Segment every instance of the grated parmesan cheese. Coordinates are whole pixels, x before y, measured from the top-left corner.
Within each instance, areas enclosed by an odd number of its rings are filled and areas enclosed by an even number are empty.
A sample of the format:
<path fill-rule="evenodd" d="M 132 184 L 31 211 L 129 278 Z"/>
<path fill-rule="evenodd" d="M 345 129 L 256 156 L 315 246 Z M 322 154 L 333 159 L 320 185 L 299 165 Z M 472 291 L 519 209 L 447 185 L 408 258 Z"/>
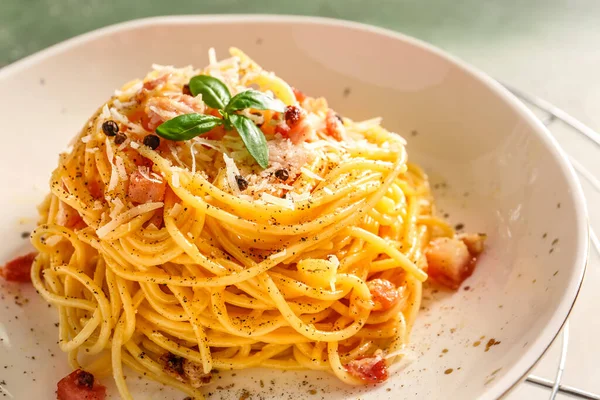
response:
<path fill-rule="evenodd" d="M 272 195 L 267 193 L 261 193 L 261 198 L 264 202 L 269 204 L 281 206 L 281 207 L 289 209 L 294 210 L 295 208 L 294 202 L 289 199 L 283 199 Z"/>
<path fill-rule="evenodd" d="M 183 209 L 180 203 L 175 203 L 173 207 L 169 210 L 169 216 L 173 218 L 177 217 Z"/>
<path fill-rule="evenodd" d="M 269 255 L 269 259 L 273 260 L 281 258 L 286 256 L 287 254 L 287 249 L 283 249 L 282 251 Z"/>
<path fill-rule="evenodd" d="M 311 112 L 307 114 L 306 120 L 306 124 L 310 127 L 311 127 L 317 132 L 324 131 L 326 128 L 326 124 L 324 119 L 316 114 Z"/>
<path fill-rule="evenodd" d="M 85 152 L 89 153 L 93 153 L 92 154 L 97 152 L 98 150 L 99 152 L 99 148 L 97 147 L 93 147 L 95 148 L 87 148 L 86 147 Z"/>
<path fill-rule="evenodd" d="M 178 188 L 180 187 L 180 178 L 179 173 L 172 168 L 172 183 L 173 187 Z"/>
<path fill-rule="evenodd" d="M 93 137 L 92 134 L 87 134 L 89 135 L 84 136 L 81 138 L 81 142 L 85 144 L 89 142 L 92 138 Z"/>
<path fill-rule="evenodd" d="M 170 149 L 171 154 L 175 160 L 181 167 L 185 167 L 185 165 L 178 156 L 176 147 L 171 143 L 167 143 L 168 145 L 169 151 Z"/>
<path fill-rule="evenodd" d="M 213 158 L 206 154 L 202 152 L 197 152 L 196 155 L 196 157 L 202 161 L 207 162 L 211 162 L 212 164 Z"/>
<path fill-rule="evenodd" d="M 106 148 L 106 152 L 109 162 L 111 166 L 111 176 L 108 187 L 108 191 L 111 191 L 115 189 L 119 181 L 119 177 L 117 169 L 114 163 L 114 153 L 108 137 L 107 137 L 105 141 Z"/>
<path fill-rule="evenodd" d="M 117 228 L 122 224 L 140 215 L 163 207 L 165 203 L 161 202 L 154 202 L 140 205 L 130 209 L 113 219 L 103 226 L 97 229 L 96 231 L 97 237 L 101 239 Z"/>
<path fill-rule="evenodd" d="M 137 142 L 133 142 L 133 140 L 130 144 L 129 143 L 130 147 L 134 149 L 138 149 L 140 146 Z"/>
<path fill-rule="evenodd" d="M 235 163 L 232 158 L 230 158 L 227 154 L 223 153 L 223 157 L 225 162 L 226 168 L 226 178 L 232 192 L 238 195 L 241 193 L 237 184 L 236 176 L 241 175 Z"/>
<path fill-rule="evenodd" d="M 240 112 L 240 114 L 245 116 L 253 121 L 256 125 L 260 126 L 265 122 L 264 117 L 262 114 L 256 115 L 251 112 L 250 109 L 245 109 Z"/>
<path fill-rule="evenodd" d="M 109 201 L 114 205 L 114 206 L 109 215 L 111 219 L 114 219 L 117 215 L 121 213 L 121 212 L 125 206 L 122 201 L 118 198 L 116 198 Z"/>
<path fill-rule="evenodd" d="M 299 202 L 307 200 L 309 197 L 310 199 L 310 194 L 309 192 L 305 192 L 300 194 L 293 192 L 291 192 L 290 195 L 293 201 L 295 202 Z"/>
<path fill-rule="evenodd" d="M 160 176 L 155 173 L 150 173 L 149 168 L 145 166 L 139 166 L 138 169 L 139 173 L 146 179 L 152 182 L 157 183 L 162 183 L 162 180 Z"/>
<path fill-rule="evenodd" d="M 308 177 L 318 181 L 324 181 L 324 179 L 320 176 L 304 167 L 300 168 L 300 170 L 302 173 Z"/>
<path fill-rule="evenodd" d="M 119 151 L 123 151 L 129 144 L 130 140 L 131 141 L 128 137 L 122 144 L 117 147 L 117 148 Z"/>
<path fill-rule="evenodd" d="M 108 104 L 104 104 L 103 108 L 102 109 L 102 116 L 106 119 L 108 119 L 110 116 L 110 112 L 108 106 Z"/>
<path fill-rule="evenodd" d="M 190 151 L 192 162 L 192 166 L 191 173 L 194 174 L 196 173 L 196 162 L 195 153 L 195 149 L 194 147 L 196 143 L 192 143 L 190 147 Z"/>
<path fill-rule="evenodd" d="M 226 151 L 224 147 L 221 143 L 217 141 L 209 140 L 197 137 L 193 139 L 195 143 L 198 143 L 202 145 L 213 149 L 221 153 L 225 153 Z"/>
<path fill-rule="evenodd" d="M 277 189 L 281 189 L 290 191 L 294 189 L 294 187 L 290 185 L 284 184 L 274 184 L 273 187 Z"/>
<path fill-rule="evenodd" d="M 115 90 L 115 96 L 120 97 L 131 97 L 142 89 L 143 85 L 143 81 L 139 81 L 132 84 L 128 85 L 127 89 L 123 91 L 119 90 Z"/>
<path fill-rule="evenodd" d="M 127 170 L 126 172 L 125 165 L 123 159 L 119 156 L 115 156 L 115 161 L 119 177 L 122 181 L 128 180 Z"/>

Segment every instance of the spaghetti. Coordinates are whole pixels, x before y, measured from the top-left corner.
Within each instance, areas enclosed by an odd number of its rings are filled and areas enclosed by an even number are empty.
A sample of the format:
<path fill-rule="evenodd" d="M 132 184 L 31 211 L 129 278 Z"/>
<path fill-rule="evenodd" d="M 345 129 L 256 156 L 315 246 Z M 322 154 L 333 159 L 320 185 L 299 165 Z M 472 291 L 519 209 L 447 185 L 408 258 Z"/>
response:
<path fill-rule="evenodd" d="M 271 73 L 266 72 L 239 50 L 232 48 L 232 57 L 218 62 L 211 50 L 210 63 L 204 70 L 158 66 L 142 81 L 129 82 L 95 113 L 61 158 L 51 178 L 51 192 L 40 206 L 41 221 L 31 238 L 39 253 L 31 270 L 32 282 L 43 298 L 57 307 L 60 319 L 60 348 L 67 353 L 71 366 L 99 376 L 112 374 L 122 399 L 131 399 L 124 376 L 123 366 L 201 399 L 201 386 L 210 381 L 211 371 L 257 367 L 281 369 L 316 369 L 330 372 L 347 384 L 358 385 L 382 381 L 387 377 L 387 367 L 401 356 L 420 306 L 422 283 L 426 280 L 431 239 L 445 239 L 435 247 L 455 246 L 453 258 L 467 247 L 470 264 L 478 252 L 473 243 L 457 240 L 451 227 L 436 217 L 426 174 L 408 162 L 403 138 L 382 128 L 379 119 L 357 122 L 335 115 L 324 99 L 307 97 Z M 184 141 L 146 139 L 160 124 L 186 112 L 220 116 L 197 96 L 190 95 L 187 83 L 197 74 L 216 76 L 235 94 L 252 87 L 276 97 L 287 106 L 285 113 L 252 109 L 239 111 L 258 126 L 267 139 L 269 166 L 263 170 L 252 158 L 236 130 L 219 126 L 206 134 Z M 467 264 L 460 266 L 459 282 L 470 274 Z"/>

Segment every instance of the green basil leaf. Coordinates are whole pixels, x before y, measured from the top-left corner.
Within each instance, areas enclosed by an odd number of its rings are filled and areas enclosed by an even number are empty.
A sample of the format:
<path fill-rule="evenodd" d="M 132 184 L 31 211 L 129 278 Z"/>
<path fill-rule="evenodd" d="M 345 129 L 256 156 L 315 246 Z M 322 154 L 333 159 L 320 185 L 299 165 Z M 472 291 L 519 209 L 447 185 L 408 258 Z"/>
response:
<path fill-rule="evenodd" d="M 249 90 L 239 93 L 231 99 L 225 109 L 228 114 L 234 111 L 242 110 L 247 108 L 251 108 L 259 110 L 271 110 L 279 112 L 284 112 L 286 107 L 284 103 L 277 99 L 271 97 L 266 94 L 256 90 Z"/>
<path fill-rule="evenodd" d="M 267 168 L 268 164 L 268 156 L 269 154 L 266 139 L 263 133 L 255 124 L 252 120 L 244 116 L 236 114 L 229 115 L 229 119 L 232 124 L 237 130 L 249 152 L 252 156 L 262 168 Z"/>
<path fill-rule="evenodd" d="M 178 116 L 161 124 L 156 130 L 158 135 L 166 139 L 177 141 L 189 140 L 199 135 L 207 132 L 218 126 L 223 124 L 223 120 L 217 117 L 207 115 L 192 113 L 194 114 L 186 114 Z"/>
<path fill-rule="evenodd" d="M 202 99 L 205 104 L 214 109 L 223 109 L 227 105 L 231 98 L 231 95 L 226 85 L 219 79 L 206 75 L 199 75 L 192 78 L 189 83 L 190 91 L 194 97 L 202 93 Z"/>

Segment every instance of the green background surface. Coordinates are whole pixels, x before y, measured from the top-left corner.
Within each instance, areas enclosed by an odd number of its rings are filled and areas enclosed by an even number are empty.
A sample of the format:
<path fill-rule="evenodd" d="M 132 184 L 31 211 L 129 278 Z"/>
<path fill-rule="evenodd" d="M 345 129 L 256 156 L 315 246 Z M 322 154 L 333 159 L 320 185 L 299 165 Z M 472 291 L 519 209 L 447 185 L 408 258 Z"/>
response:
<path fill-rule="evenodd" d="M 118 22 L 149 16 L 187 14 L 238 13 L 266 13 L 308 15 L 315 15 L 359 21 L 400 31 L 451 50 L 461 43 L 484 46 L 493 46 L 495 42 L 506 40 L 511 37 L 543 36 L 563 21 L 593 20 L 600 15 L 600 1 L 594 0 L 505 0 L 490 1 L 480 0 L 436 0 L 432 1 L 388 0 L 296 0 L 292 1 L 278 0 L 250 1 L 236 0 L 1 0 L 0 5 L 0 65 L 6 64 L 75 35 Z"/>

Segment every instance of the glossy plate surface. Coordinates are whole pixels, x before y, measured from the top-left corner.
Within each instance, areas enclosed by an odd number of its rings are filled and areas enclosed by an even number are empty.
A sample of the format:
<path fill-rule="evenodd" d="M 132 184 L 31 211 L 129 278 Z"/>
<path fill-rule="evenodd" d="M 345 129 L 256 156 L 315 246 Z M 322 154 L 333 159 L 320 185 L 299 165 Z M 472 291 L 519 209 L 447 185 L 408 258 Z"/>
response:
<path fill-rule="evenodd" d="M 524 106 L 487 76 L 432 47 L 402 35 L 359 24 L 316 18 L 269 16 L 200 16 L 146 19 L 113 26 L 72 39 L 0 70 L 3 151 L 0 160 L 0 177 L 6 187 L 0 201 L 0 263 L 29 250 L 28 241 L 20 236 L 35 227 L 37 204 L 47 192 L 47 182 L 59 154 L 91 114 L 125 82 L 145 75 L 152 63 L 205 66 L 208 47 L 216 47 L 218 57 L 226 57 L 228 46 L 238 46 L 259 62 L 308 94 L 326 96 L 332 108 L 356 120 L 382 115 L 385 126 L 408 139 L 409 159 L 421 163 L 430 175 L 441 211 L 455 224 L 464 224 L 466 230 L 489 234 L 488 248 L 475 273 L 457 293 L 427 291 L 412 337 L 412 358 L 382 386 L 348 389 L 325 373 L 272 371 L 260 369 L 222 373 L 205 391 L 212 398 L 237 399 L 247 391 L 256 398 L 396 399 L 400 398 L 457 399 L 496 399 L 517 383 L 548 347 L 568 315 L 581 284 L 587 255 L 587 227 L 585 206 L 579 184 L 556 142 Z M 46 306 L 29 287 L 2 283 L 0 289 L 0 392 L 13 399 L 53 399 L 56 382 L 70 371 L 65 357 L 57 347 L 56 311 Z M 182 399 L 184 395 L 132 375 L 128 379 L 136 399 Z M 117 398 L 115 387 L 109 384 L 111 398 Z"/>

